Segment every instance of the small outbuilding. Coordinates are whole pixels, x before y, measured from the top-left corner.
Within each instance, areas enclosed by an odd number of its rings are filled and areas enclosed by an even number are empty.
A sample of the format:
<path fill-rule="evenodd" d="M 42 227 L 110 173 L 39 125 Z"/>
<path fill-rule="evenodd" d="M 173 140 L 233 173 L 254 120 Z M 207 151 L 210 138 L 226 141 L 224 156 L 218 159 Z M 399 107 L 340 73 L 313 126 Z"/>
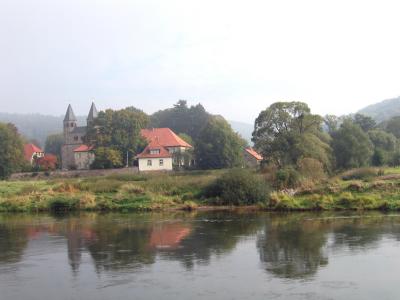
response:
<path fill-rule="evenodd" d="M 243 153 L 245 165 L 246 167 L 255 168 L 259 167 L 263 158 L 261 154 L 260 154 L 252 148 L 250 147 L 248 147 L 244 149 Z"/>
<path fill-rule="evenodd" d="M 92 146 L 88 146 L 83 144 L 78 147 L 74 149 L 74 155 L 75 165 L 76 169 L 81 170 L 90 169 L 91 164 L 94 162 L 95 158 L 94 149 Z"/>

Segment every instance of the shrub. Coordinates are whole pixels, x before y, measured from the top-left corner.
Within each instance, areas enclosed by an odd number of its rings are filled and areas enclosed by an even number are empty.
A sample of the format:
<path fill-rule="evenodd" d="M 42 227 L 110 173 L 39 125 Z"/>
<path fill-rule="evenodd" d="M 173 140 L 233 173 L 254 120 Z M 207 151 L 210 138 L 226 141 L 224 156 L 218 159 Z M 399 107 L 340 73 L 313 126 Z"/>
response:
<path fill-rule="evenodd" d="M 72 211 L 77 209 L 79 205 L 80 201 L 79 199 L 73 198 L 56 197 L 49 200 L 48 206 L 51 211 L 56 211 L 54 212 L 61 211 Z"/>
<path fill-rule="evenodd" d="M 292 188 L 294 188 L 298 186 L 301 178 L 299 173 L 292 167 L 286 167 L 282 169 L 281 169 L 276 172 L 276 177 L 274 185 L 277 189 Z"/>
<path fill-rule="evenodd" d="M 304 177 L 313 181 L 317 181 L 322 179 L 326 177 L 325 174 L 323 164 L 319 161 L 315 159 L 311 158 L 303 158 L 299 160 L 297 164 L 297 168 L 300 174 Z"/>
<path fill-rule="evenodd" d="M 352 180 L 356 179 L 361 180 L 366 180 L 374 177 L 383 175 L 383 170 L 381 170 L 374 168 L 360 168 L 356 169 L 350 170 L 342 174 L 341 178 L 344 180 Z"/>
<path fill-rule="evenodd" d="M 85 193 L 80 197 L 79 206 L 82 209 L 89 209 L 87 210 L 95 209 L 96 205 L 96 198 L 94 195 L 87 193 Z"/>
<path fill-rule="evenodd" d="M 259 175 L 257 175 L 249 170 L 239 169 L 235 169 L 229 171 L 216 180 L 206 188 L 205 195 L 207 197 L 211 197 L 217 199 L 217 204 L 226 205 L 249 205 L 268 200 L 269 188 Z"/>

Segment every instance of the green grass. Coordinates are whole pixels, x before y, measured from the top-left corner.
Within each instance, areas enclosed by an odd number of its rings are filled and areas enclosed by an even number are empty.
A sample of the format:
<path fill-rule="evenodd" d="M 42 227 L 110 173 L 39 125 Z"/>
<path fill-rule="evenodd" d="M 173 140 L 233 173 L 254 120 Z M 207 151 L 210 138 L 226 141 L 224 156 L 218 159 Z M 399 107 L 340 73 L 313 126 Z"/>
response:
<path fill-rule="evenodd" d="M 152 174 L 116 175 L 100 177 L 64 179 L 14 181 L 0 181 L 0 211 L 19 211 L 23 212 L 36 211 L 70 211 L 77 210 L 120 211 L 169 209 L 191 209 L 203 203 L 203 190 L 225 171 L 206 171 L 202 172 L 169 174 L 162 173 Z"/>
<path fill-rule="evenodd" d="M 0 181 L 0 212 L 71 211 L 75 210 L 92 211 L 138 211 L 176 209 L 194 209 L 199 206 L 219 204 L 218 200 L 206 195 L 205 191 L 228 171 L 219 169 L 218 171 L 200 171 L 174 174 L 170 173 L 123 175 L 116 175 L 105 177 L 16 181 Z M 255 205 L 261 209 L 288 211 L 317 210 L 400 210 L 400 168 L 383 168 L 382 173 L 369 170 L 351 170 L 318 183 L 305 184 L 294 193 L 274 191 L 263 200 Z M 257 174 L 261 179 L 263 175 Z"/>

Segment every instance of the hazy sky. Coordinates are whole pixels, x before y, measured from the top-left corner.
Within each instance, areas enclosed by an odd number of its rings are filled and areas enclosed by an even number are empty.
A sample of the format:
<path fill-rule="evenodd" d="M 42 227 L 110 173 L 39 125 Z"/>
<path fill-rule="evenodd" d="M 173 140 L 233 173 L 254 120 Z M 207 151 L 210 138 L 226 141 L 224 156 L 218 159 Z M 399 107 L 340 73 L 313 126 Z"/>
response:
<path fill-rule="evenodd" d="M 259 112 L 273 102 L 281 100 L 297 100 L 307 102 L 314 112 L 341 114 L 353 112 L 368 104 L 400 95 L 400 5 L 398 1 L 368 1 L 250 0 L 243 1 L 227 0 L 132 0 L 128 1 L 112 0 L 0 0 L 0 112 L 36 112 L 59 115 L 64 113 L 69 102 L 77 114 L 86 114 L 90 106 L 90 100 L 94 99 L 99 109 L 123 107 L 133 105 L 149 113 L 170 106 L 178 100 L 185 99 L 192 104 L 200 102 L 209 110 L 233 120 L 252 122 Z"/>

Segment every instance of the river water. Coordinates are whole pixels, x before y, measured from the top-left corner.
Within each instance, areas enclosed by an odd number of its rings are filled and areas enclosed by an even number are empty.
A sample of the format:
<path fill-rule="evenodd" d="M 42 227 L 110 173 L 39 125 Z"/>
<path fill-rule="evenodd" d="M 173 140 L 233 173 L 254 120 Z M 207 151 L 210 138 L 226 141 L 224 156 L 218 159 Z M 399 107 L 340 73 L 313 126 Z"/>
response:
<path fill-rule="evenodd" d="M 400 299 L 400 215 L 375 213 L 359 214 L 355 212 L 346 214 L 330 213 L 293 213 L 289 214 L 267 213 L 199 212 L 191 213 L 176 212 L 170 213 L 101 214 L 91 213 L 72 215 L 50 215 L 0 214 L 0 300 L 49 299 L 209 299 Z"/>

